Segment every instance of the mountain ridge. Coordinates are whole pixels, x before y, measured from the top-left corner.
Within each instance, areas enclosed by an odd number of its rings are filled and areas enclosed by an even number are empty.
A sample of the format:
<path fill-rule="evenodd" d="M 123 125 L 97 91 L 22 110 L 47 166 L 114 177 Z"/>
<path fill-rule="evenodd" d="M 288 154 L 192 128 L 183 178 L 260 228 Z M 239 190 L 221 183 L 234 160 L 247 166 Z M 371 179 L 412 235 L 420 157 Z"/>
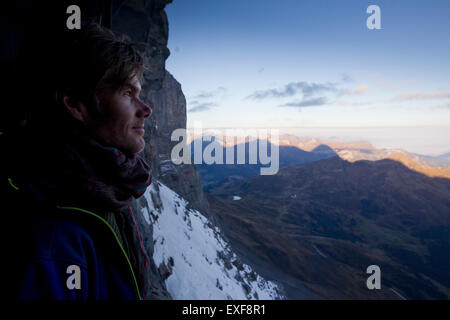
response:
<path fill-rule="evenodd" d="M 409 299 L 438 298 L 448 299 L 450 284 L 447 268 L 450 264 L 440 257 L 448 256 L 450 245 L 447 235 L 450 230 L 450 180 L 443 178 L 430 178 L 424 174 L 413 171 L 398 162 L 386 159 L 373 162 L 365 160 L 349 162 L 338 157 L 334 157 L 305 164 L 283 167 L 275 176 L 256 176 L 223 184 L 217 189 L 210 189 L 210 197 L 216 197 L 215 201 L 210 200 L 212 210 L 217 217 L 234 247 L 244 248 L 258 256 L 264 265 L 259 271 L 275 268 L 292 276 L 316 294 L 324 298 L 364 299 L 368 298 L 397 299 L 394 291 Z M 365 266 L 376 264 L 381 266 L 387 288 L 376 293 L 365 288 Z M 269 279 L 275 274 L 261 272 Z M 233 195 L 240 196 L 241 200 L 231 200 Z M 337 291 L 336 285 L 346 289 Z M 284 244 L 296 244 L 292 248 Z"/>

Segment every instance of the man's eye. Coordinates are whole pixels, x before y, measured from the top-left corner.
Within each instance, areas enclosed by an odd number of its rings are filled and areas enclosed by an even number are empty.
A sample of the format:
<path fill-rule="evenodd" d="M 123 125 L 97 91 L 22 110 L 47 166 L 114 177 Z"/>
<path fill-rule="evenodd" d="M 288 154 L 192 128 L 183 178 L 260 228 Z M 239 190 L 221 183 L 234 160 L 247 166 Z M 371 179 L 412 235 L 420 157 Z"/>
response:
<path fill-rule="evenodd" d="M 129 91 L 125 91 L 124 95 L 129 96 L 131 96 L 132 93 L 131 90 L 127 90 Z"/>

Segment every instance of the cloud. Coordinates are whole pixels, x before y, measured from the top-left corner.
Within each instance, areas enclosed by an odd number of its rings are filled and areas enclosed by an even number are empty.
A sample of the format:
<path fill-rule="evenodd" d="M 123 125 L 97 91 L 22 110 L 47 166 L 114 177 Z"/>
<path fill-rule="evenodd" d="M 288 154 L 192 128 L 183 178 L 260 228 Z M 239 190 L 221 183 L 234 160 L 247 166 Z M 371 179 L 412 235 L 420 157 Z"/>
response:
<path fill-rule="evenodd" d="M 347 89 L 339 88 L 339 86 L 345 82 L 353 82 L 353 81 L 348 74 L 341 74 L 342 79 L 341 83 L 337 82 L 328 82 L 318 83 L 302 81 L 289 83 L 280 88 L 276 88 L 265 90 L 259 90 L 246 97 L 245 99 L 260 100 L 272 98 L 278 99 L 291 97 L 302 94 L 302 100 L 293 101 L 279 105 L 282 107 L 295 107 L 299 108 L 306 107 L 322 106 L 330 103 L 331 96 L 337 97 L 345 95 L 352 95 L 361 94 L 367 92 L 370 87 L 366 84 L 361 84 L 353 89 Z"/>
<path fill-rule="evenodd" d="M 341 76 L 341 81 L 344 82 L 353 82 L 353 79 L 346 73 L 342 73 Z"/>
<path fill-rule="evenodd" d="M 190 108 L 187 111 L 191 113 L 196 112 L 208 111 L 213 107 L 218 106 L 218 100 L 222 99 L 226 95 L 227 89 L 223 87 L 218 87 L 217 89 L 210 91 L 204 91 L 190 98 L 187 104 Z"/>
<path fill-rule="evenodd" d="M 279 106 L 284 107 L 309 107 L 320 106 L 324 105 L 328 103 L 328 101 L 326 97 L 319 97 L 317 98 L 310 99 L 308 100 L 304 100 L 296 102 L 292 102 L 281 105 Z"/>
<path fill-rule="evenodd" d="M 258 90 L 244 98 L 258 101 L 272 98 L 279 99 L 292 97 L 300 94 L 304 97 L 302 101 L 283 104 L 282 106 L 307 106 L 302 104 L 317 105 L 322 105 L 326 103 L 327 99 L 323 95 L 328 95 L 333 94 L 336 96 L 360 94 L 365 92 L 368 90 L 369 86 L 364 83 L 353 89 L 342 89 L 338 87 L 345 82 L 353 82 L 349 75 L 345 73 L 341 75 L 342 79 L 341 83 L 337 82 L 330 82 L 318 83 L 302 81 L 296 82 L 291 82 L 279 88 L 275 88 L 264 90 Z"/>
<path fill-rule="evenodd" d="M 197 105 L 187 110 L 187 111 L 192 113 L 194 112 L 198 112 L 210 110 L 213 106 L 214 107 L 218 105 L 215 103 L 210 102 L 208 103 L 196 103 Z"/>
<path fill-rule="evenodd" d="M 358 106 L 371 105 L 381 103 L 385 103 L 391 101 L 389 100 L 374 100 L 370 101 L 354 102 L 341 101 L 337 102 L 338 105 L 345 106 Z"/>
<path fill-rule="evenodd" d="M 444 92 L 426 93 L 419 92 L 411 93 L 407 93 L 401 94 L 389 99 L 384 99 L 368 101 L 356 102 L 352 102 L 340 101 L 336 103 L 343 106 L 358 106 L 371 105 L 385 103 L 404 101 L 417 100 L 445 99 L 450 98 L 450 92 L 442 91 Z M 355 90 L 360 87 L 353 89 Z"/>
<path fill-rule="evenodd" d="M 218 87 L 217 89 L 210 91 L 204 91 L 195 96 L 190 98 L 191 99 L 208 99 L 222 96 L 226 94 L 227 90 L 226 88 L 222 87 Z"/>
<path fill-rule="evenodd" d="M 450 103 L 444 103 L 446 104 L 437 105 L 432 107 L 432 109 L 439 109 L 450 110 Z"/>
<path fill-rule="evenodd" d="M 355 88 L 347 91 L 347 94 L 351 95 L 360 94 L 367 92 L 369 88 L 369 86 L 365 84 L 361 84 Z"/>
<path fill-rule="evenodd" d="M 429 93 L 416 92 L 414 93 L 405 93 L 392 98 L 392 101 L 414 100 L 418 100 L 439 99 L 443 99 L 450 98 L 450 92 L 448 91 L 441 91 L 443 92 Z"/>
<path fill-rule="evenodd" d="M 262 100 L 268 98 L 280 98 L 291 97 L 299 93 L 303 93 L 303 98 L 307 98 L 319 93 L 330 92 L 336 92 L 338 91 L 336 83 L 310 83 L 302 81 L 303 82 L 292 82 L 286 85 L 280 89 L 272 89 L 255 91 L 254 93 L 246 97 L 245 99 Z"/>

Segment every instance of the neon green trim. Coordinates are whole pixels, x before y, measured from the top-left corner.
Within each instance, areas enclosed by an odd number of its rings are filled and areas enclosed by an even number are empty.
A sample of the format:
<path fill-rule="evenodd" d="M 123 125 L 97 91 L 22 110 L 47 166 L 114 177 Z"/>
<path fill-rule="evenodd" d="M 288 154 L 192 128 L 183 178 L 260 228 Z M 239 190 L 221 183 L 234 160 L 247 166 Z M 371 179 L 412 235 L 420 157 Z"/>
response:
<path fill-rule="evenodd" d="M 130 261 L 117 235 L 111 226 L 105 219 L 90 211 L 83 209 L 75 207 L 71 207 L 57 206 L 57 208 L 61 209 L 70 210 L 81 211 L 79 212 L 87 213 L 97 218 L 108 226 L 108 227 L 113 234 L 123 253 L 125 257 L 129 267 L 134 281 L 135 287 L 139 300 L 142 300 L 136 278 Z"/>
<path fill-rule="evenodd" d="M 139 256 L 139 260 L 141 265 L 144 269 L 146 271 L 145 264 L 143 261 L 143 257 L 142 259 L 140 248 L 138 248 L 137 252 Z M 145 277 L 146 283 L 146 290 L 149 291 L 153 291 L 148 287 L 149 281 L 147 272 L 144 272 L 143 272 Z M 133 240 L 135 245 L 138 246 L 139 246 L 135 233 L 133 231 Z M 125 218 L 127 219 L 129 224 L 131 224 L 128 214 L 124 214 Z M 123 209 L 122 212 L 124 211 Z"/>
<path fill-rule="evenodd" d="M 11 186 L 16 190 L 19 190 L 19 188 L 13 184 L 12 179 L 10 178 L 8 178 L 8 181 Z"/>
<path fill-rule="evenodd" d="M 79 211 L 82 212 L 87 213 L 97 218 L 108 226 L 108 227 L 113 234 L 121 250 L 125 257 L 131 272 L 132 277 L 134 281 L 136 292 L 138 296 L 139 300 L 142 300 L 136 278 L 130 261 L 122 245 L 119 240 L 117 235 L 111 226 L 105 219 L 94 213 L 90 211 L 84 209 L 73 207 L 56 206 L 60 209 Z M 13 184 L 12 179 L 8 177 L 8 181 L 12 188 L 16 189 L 14 190 L 19 190 L 19 188 Z"/>

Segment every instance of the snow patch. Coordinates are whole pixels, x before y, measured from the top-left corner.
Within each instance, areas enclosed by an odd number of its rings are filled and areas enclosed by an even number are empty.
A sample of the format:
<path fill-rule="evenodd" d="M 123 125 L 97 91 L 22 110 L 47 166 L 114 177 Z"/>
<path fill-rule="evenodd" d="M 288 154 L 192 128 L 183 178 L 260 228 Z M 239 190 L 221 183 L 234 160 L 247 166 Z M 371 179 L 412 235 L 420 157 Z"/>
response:
<path fill-rule="evenodd" d="M 267 281 L 253 271 L 250 266 L 240 263 L 228 244 L 223 240 L 218 227 L 213 227 L 209 220 L 198 211 L 186 208 L 188 202 L 156 179 L 144 194 L 150 208 L 141 210 L 147 222 L 151 222 L 153 226 L 154 253 L 153 258 L 157 268 L 163 264 L 172 266 L 172 272 L 166 280 L 167 289 L 173 298 L 182 300 L 189 299 L 215 300 L 234 299 L 244 300 L 251 299 L 284 299 L 275 283 Z M 154 210 L 153 206 L 152 195 L 158 197 L 158 192 L 162 205 L 160 210 Z M 157 183 L 159 188 L 154 188 Z"/>
<path fill-rule="evenodd" d="M 148 209 L 144 207 L 144 208 L 141 209 L 141 211 L 144 217 L 144 219 L 146 222 L 146 223 L 150 225 L 151 223 L 148 211 Z"/>

